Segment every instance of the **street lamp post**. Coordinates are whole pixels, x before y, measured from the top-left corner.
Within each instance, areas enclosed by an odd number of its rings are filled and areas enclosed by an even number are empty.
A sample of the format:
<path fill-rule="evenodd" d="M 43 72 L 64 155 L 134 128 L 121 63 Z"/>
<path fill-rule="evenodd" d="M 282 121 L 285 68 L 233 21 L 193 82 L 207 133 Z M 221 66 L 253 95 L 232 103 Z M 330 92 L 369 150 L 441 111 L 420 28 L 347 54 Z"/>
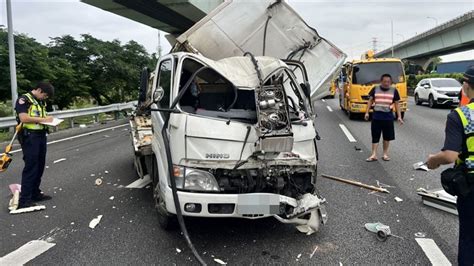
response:
<path fill-rule="evenodd" d="M 8 37 L 9 57 L 10 70 L 11 88 L 12 103 L 13 111 L 14 111 L 15 106 L 18 95 L 17 92 L 17 84 L 16 69 L 15 52 L 14 41 L 13 30 L 12 15 L 11 4 L 11 0 L 6 0 L 7 12 Z"/>
<path fill-rule="evenodd" d="M 438 26 L 438 19 L 434 17 L 428 16 L 427 19 L 433 19 L 435 22 L 436 26 Z"/>

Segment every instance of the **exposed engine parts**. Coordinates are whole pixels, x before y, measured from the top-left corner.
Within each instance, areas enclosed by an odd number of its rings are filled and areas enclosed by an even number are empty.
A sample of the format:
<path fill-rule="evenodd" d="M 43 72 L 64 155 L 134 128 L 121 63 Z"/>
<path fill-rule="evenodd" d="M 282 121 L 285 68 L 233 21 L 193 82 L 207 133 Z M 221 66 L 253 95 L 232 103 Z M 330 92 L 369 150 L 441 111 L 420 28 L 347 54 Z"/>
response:
<path fill-rule="evenodd" d="M 270 152 L 288 152 L 292 150 L 293 146 L 293 136 L 288 108 L 287 98 L 283 86 L 279 85 L 264 86 L 255 89 L 256 107 L 257 115 L 258 119 L 257 130 L 259 136 L 259 140 L 257 144 L 257 151 Z"/>
<path fill-rule="evenodd" d="M 313 192 L 314 184 L 313 177 L 314 171 L 310 168 L 293 168 L 285 166 L 278 166 L 259 169 L 241 169 L 237 170 L 219 169 L 211 170 L 211 172 L 216 178 L 222 193 L 242 193 L 263 192 L 274 193 L 294 197 L 307 193 Z"/>

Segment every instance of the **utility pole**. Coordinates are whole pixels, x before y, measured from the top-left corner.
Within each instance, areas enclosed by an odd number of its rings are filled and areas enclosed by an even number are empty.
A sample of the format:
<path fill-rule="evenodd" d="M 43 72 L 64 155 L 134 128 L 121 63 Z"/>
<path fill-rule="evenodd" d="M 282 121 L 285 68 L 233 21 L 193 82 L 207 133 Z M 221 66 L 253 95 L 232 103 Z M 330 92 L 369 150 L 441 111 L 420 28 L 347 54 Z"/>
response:
<path fill-rule="evenodd" d="M 161 40 L 161 32 L 162 31 L 158 30 L 158 57 L 160 58 L 162 53 Z"/>
<path fill-rule="evenodd" d="M 15 106 L 18 95 L 17 90 L 16 64 L 15 57 L 14 37 L 13 34 L 12 12 L 11 7 L 11 0 L 6 0 L 7 12 L 8 39 L 9 55 L 10 73 L 12 104 L 13 112 L 15 107 Z"/>
<path fill-rule="evenodd" d="M 391 20 L 391 49 L 392 59 L 394 56 L 394 37 L 393 24 L 393 20 Z"/>
<path fill-rule="evenodd" d="M 377 51 L 377 37 L 373 37 L 372 40 L 372 48 L 375 54 Z"/>

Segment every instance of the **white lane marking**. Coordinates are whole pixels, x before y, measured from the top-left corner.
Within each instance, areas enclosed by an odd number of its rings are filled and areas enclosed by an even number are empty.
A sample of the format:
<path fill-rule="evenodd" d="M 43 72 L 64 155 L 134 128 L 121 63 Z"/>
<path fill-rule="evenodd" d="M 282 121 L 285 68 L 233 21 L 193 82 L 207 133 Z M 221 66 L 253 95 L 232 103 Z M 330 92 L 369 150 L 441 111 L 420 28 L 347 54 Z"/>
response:
<path fill-rule="evenodd" d="M 333 112 L 333 110 L 330 106 L 326 106 L 329 111 L 329 112 Z"/>
<path fill-rule="evenodd" d="M 146 186 L 147 185 L 152 182 L 149 175 L 146 175 L 142 178 L 140 178 L 130 184 L 125 187 L 127 188 L 142 188 Z"/>
<path fill-rule="evenodd" d="M 322 99 L 322 102 L 326 102 L 326 100 L 324 99 Z"/>
<path fill-rule="evenodd" d="M 341 129 L 344 133 L 348 139 L 350 143 L 351 142 L 357 142 L 357 141 L 350 132 L 345 125 L 341 124 L 339 124 L 339 125 Z"/>
<path fill-rule="evenodd" d="M 23 265 L 45 252 L 57 244 L 53 243 L 50 243 L 46 241 L 42 240 L 34 240 L 27 243 L 16 250 L 0 258 L 0 265 Z"/>
<path fill-rule="evenodd" d="M 47 145 L 58 143 L 69 140 L 71 140 L 82 137 L 92 135 L 106 131 L 126 126 L 129 126 L 129 124 L 122 124 L 124 125 L 120 125 L 102 129 L 74 136 L 66 138 L 48 142 Z M 17 150 L 12 151 L 9 153 L 16 153 L 21 151 L 21 149 L 17 149 Z"/>
<path fill-rule="evenodd" d="M 430 261 L 432 265 L 436 266 L 439 265 L 452 265 L 450 262 L 437 245 L 434 241 L 433 239 L 421 238 L 415 238 L 415 239 L 426 255 Z"/>

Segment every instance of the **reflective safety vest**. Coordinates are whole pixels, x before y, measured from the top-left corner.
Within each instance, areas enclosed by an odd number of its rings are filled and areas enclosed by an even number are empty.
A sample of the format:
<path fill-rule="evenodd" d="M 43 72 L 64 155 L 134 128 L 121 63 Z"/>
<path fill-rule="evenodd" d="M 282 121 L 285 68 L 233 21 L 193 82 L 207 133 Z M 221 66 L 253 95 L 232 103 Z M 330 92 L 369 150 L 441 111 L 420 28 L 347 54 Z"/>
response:
<path fill-rule="evenodd" d="M 375 92 L 374 103 L 375 103 L 374 107 L 374 111 L 383 112 L 391 112 L 394 97 L 395 93 L 395 88 L 391 87 L 386 91 L 383 90 L 380 86 L 376 86 L 375 88 Z"/>
<path fill-rule="evenodd" d="M 43 118 L 46 117 L 46 106 L 42 103 L 38 102 L 34 97 L 34 96 L 29 93 L 24 94 L 24 95 L 28 100 L 30 104 L 30 106 L 28 110 L 28 115 L 31 117 L 39 117 Z M 30 130 L 44 130 L 48 127 L 47 126 L 37 123 L 23 123 L 23 128 Z"/>
<path fill-rule="evenodd" d="M 467 151 L 463 151 L 459 157 L 456 162 L 456 166 L 460 165 L 464 165 L 467 169 L 468 173 L 474 173 L 474 103 L 470 103 L 466 105 L 455 109 L 461 119 L 464 130 L 464 134 L 466 142 Z"/>

